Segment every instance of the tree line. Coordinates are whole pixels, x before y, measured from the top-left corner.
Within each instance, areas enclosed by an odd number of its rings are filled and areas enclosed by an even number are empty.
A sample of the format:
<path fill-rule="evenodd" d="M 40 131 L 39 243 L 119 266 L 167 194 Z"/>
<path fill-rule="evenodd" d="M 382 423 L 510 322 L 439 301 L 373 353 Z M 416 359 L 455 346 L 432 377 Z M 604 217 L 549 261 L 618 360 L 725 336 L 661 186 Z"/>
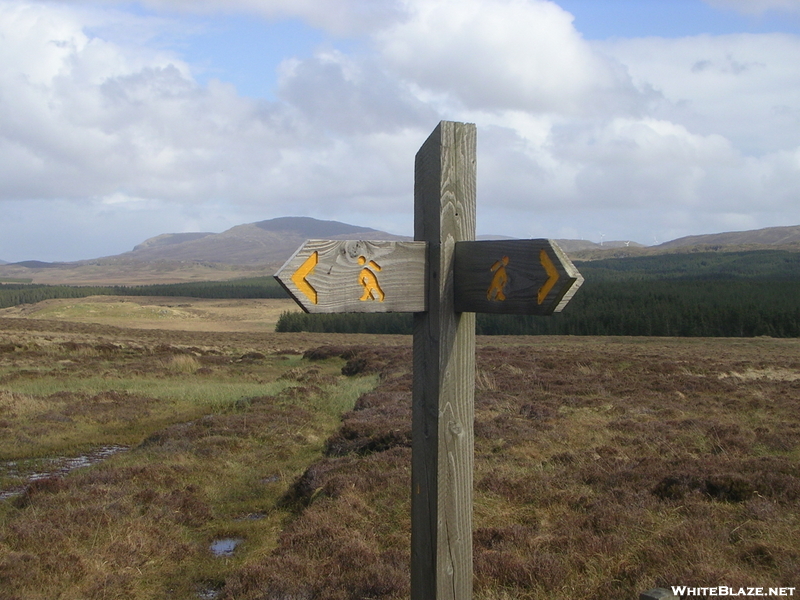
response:
<path fill-rule="evenodd" d="M 611 283 L 586 283 L 562 313 L 545 317 L 529 316 L 477 314 L 475 331 L 480 335 L 589 335 L 739 337 L 769 336 L 774 337 L 800 337 L 800 282 L 774 281 L 677 281 L 626 282 L 624 286 Z M 411 334 L 413 327 L 412 315 L 407 314 L 349 314 L 315 315 L 287 311 L 279 319 L 275 331 L 300 331 L 354 333 L 386 333 Z"/>
<path fill-rule="evenodd" d="M 586 282 L 561 314 L 545 317 L 477 314 L 477 333 L 483 335 L 606 335 L 746 337 L 754 336 L 800 337 L 800 252 L 769 250 L 744 252 L 705 252 L 608 259 L 575 263 Z M 55 298 L 78 298 L 92 295 L 179 296 L 202 298 L 287 298 L 283 289 L 271 276 L 236 280 L 136 286 L 59 286 L 13 283 L 0 284 L 0 308 Z M 287 311 L 279 319 L 276 331 L 294 331 L 411 334 L 414 320 L 410 314 L 350 314 L 312 315 Z"/>
<path fill-rule="evenodd" d="M 589 262 L 575 262 L 586 281 L 562 313 L 546 317 L 477 314 L 476 330 L 479 335 L 604 335 L 736 337 L 770 336 L 775 337 L 800 337 L 800 252 L 768 250 L 745 252 L 709 252 L 609 259 Z M 277 331 L 301 331 L 411 334 L 413 326 L 412 316 L 402 314 L 312 315 L 286 312 L 278 321 Z"/>
<path fill-rule="evenodd" d="M 122 296 L 161 296 L 227 299 L 240 298 L 284 298 L 288 295 L 272 277 L 258 277 L 233 280 L 133 286 L 78 286 L 8 283 L 0 283 L 0 309 L 23 304 L 30 304 L 50 299 L 65 298 L 79 298 L 97 295 Z"/>

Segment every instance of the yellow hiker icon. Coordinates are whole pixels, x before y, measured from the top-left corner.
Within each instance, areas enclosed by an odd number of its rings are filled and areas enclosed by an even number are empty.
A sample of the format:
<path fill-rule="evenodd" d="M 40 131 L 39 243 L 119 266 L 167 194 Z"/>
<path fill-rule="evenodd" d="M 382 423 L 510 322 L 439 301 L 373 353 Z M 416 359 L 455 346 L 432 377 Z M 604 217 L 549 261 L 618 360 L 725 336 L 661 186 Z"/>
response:
<path fill-rule="evenodd" d="M 494 274 L 491 284 L 487 292 L 487 299 L 491 301 L 502 301 L 506 300 L 504 289 L 508 281 L 508 276 L 506 271 L 506 267 L 509 262 L 509 258 L 505 255 L 501 260 L 497 261 L 490 269 Z"/>
<path fill-rule="evenodd" d="M 357 259 L 360 265 L 367 265 L 360 271 L 358 281 L 364 288 L 364 293 L 360 299 L 361 301 L 376 300 L 380 302 L 384 301 L 385 295 L 378 282 L 377 277 L 374 271 L 381 271 L 381 267 L 378 264 L 371 260 L 367 263 L 365 256 L 361 256 Z"/>

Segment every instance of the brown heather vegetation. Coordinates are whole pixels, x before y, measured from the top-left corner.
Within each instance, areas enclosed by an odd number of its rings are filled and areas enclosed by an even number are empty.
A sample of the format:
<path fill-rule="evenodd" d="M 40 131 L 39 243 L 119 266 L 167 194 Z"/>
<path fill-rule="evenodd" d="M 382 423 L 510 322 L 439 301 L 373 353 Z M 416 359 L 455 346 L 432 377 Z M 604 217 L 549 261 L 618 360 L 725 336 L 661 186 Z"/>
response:
<path fill-rule="evenodd" d="M 63 441 L 62 417 L 83 424 L 93 444 L 124 443 L 133 448 L 91 468 L 32 483 L 23 494 L 0 503 L 0 597 L 11 599 L 66 598 L 219 598 L 243 600 L 349 600 L 408 598 L 411 357 L 408 338 L 294 334 L 198 334 L 106 329 L 41 321 L 27 329 L 17 320 L 0 322 L 0 440 L 24 432 L 33 448 L 59 446 L 45 431 L 54 427 Z M 623 600 L 655 586 L 798 586 L 800 582 L 800 418 L 800 341 L 767 339 L 515 338 L 479 339 L 476 385 L 476 457 L 474 535 L 476 599 Z M 167 390 L 171 381 L 204 381 L 210 389 L 227 381 L 255 381 L 278 386 L 271 394 L 224 398 L 191 410 Z M 222 536 L 245 540 L 231 558 L 214 558 L 207 547 Z M 68 391 L 36 395 L 27 381 L 51 378 Z M 130 386 L 125 394 L 114 383 L 154 378 L 166 387 Z M 353 397 L 359 381 L 376 387 Z M 182 414 L 164 416 L 163 404 Z M 91 390 L 75 382 L 91 379 Z"/>
<path fill-rule="evenodd" d="M 679 340 L 527 338 L 488 340 L 479 348 L 476 402 L 476 472 L 474 542 L 476 599 L 510 598 L 612 600 L 638 597 L 639 592 L 658 586 L 796 586 L 800 580 L 800 486 L 799 451 L 800 347 L 795 340 Z M 310 467 L 284 497 L 299 513 L 281 534 L 276 551 L 264 560 L 249 562 L 226 582 L 224 598 L 320 598 L 331 599 L 408 597 L 410 377 L 384 373 L 381 386 L 361 398 L 326 445 L 326 458 Z M 397 349 L 396 365 L 409 364 L 408 349 Z"/>

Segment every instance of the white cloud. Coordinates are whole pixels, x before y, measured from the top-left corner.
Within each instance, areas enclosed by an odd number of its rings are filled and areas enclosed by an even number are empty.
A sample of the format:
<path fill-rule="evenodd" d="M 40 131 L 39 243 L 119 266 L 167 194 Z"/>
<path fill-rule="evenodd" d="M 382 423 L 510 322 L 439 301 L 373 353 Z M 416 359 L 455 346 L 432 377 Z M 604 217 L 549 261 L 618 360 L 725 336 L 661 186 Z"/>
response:
<path fill-rule="evenodd" d="M 284 101 L 303 113 L 304 117 L 319 127 L 340 133 L 355 134 L 376 130 L 380 131 L 404 129 L 438 122 L 437 115 L 432 108 L 413 95 L 409 89 L 393 77 L 375 61 L 347 56 L 337 51 L 320 52 L 309 60 L 288 60 L 281 67 L 278 96 Z"/>
<path fill-rule="evenodd" d="M 298 204 L 278 210 L 304 209 L 324 198 L 346 198 L 353 193 L 375 196 L 396 181 L 385 167 L 388 142 L 381 140 L 382 151 L 377 154 L 371 146 L 383 131 L 397 131 L 401 146 L 407 144 L 405 129 L 436 117 L 406 92 L 409 108 L 398 97 L 401 89 L 379 73 L 377 68 L 335 55 L 323 55 L 295 66 L 281 84 L 287 103 L 261 103 L 238 96 L 232 86 L 214 80 L 202 88 L 192 77 L 190 67 L 171 55 L 146 52 L 131 58 L 132 50 L 86 34 L 78 12 L 18 2 L 0 4 L 0 34 L 5 38 L 0 51 L 0 139 L 0 199 L 69 198 L 112 198 L 118 195 L 193 203 L 223 198 L 242 205 L 291 200 Z M 365 174 L 365 164 L 384 177 Z M 336 137 L 343 132 L 354 137 L 349 142 Z"/>
<path fill-rule="evenodd" d="M 691 130 L 701 133 L 718 133 L 725 136 L 748 154 L 758 154 L 800 146 L 800 69 L 795 57 L 800 56 L 800 38 L 784 34 L 739 34 L 720 36 L 700 36 L 677 39 L 649 38 L 611 41 L 597 44 L 598 48 L 625 64 L 637 86 L 651 86 L 661 93 L 665 101 L 653 107 L 653 114 L 682 124 Z"/>
<path fill-rule="evenodd" d="M 572 25 L 573 16 L 552 2 L 541 0 L 408 0 L 409 17 L 376 35 L 376 41 L 382 54 L 401 75 L 421 88 L 450 96 L 453 108 L 460 106 L 470 109 L 539 111 L 583 115 L 612 110 L 632 110 L 642 102 L 621 66 L 593 51 Z"/>

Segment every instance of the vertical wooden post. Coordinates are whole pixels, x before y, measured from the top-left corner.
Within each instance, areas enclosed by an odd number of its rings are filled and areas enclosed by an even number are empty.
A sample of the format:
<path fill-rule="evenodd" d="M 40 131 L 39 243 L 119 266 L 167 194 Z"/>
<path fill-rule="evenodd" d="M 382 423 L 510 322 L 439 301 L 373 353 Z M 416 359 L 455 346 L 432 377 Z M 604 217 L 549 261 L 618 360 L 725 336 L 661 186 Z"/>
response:
<path fill-rule="evenodd" d="M 414 315 L 414 352 L 413 407 L 411 600 L 469 600 L 472 596 L 472 532 L 473 440 L 475 348 L 475 314 L 454 312 L 453 266 L 455 242 L 474 240 L 476 207 L 476 125 L 442 121 L 417 153 L 415 165 L 415 239 L 428 243 L 427 276 L 428 311 Z"/>

